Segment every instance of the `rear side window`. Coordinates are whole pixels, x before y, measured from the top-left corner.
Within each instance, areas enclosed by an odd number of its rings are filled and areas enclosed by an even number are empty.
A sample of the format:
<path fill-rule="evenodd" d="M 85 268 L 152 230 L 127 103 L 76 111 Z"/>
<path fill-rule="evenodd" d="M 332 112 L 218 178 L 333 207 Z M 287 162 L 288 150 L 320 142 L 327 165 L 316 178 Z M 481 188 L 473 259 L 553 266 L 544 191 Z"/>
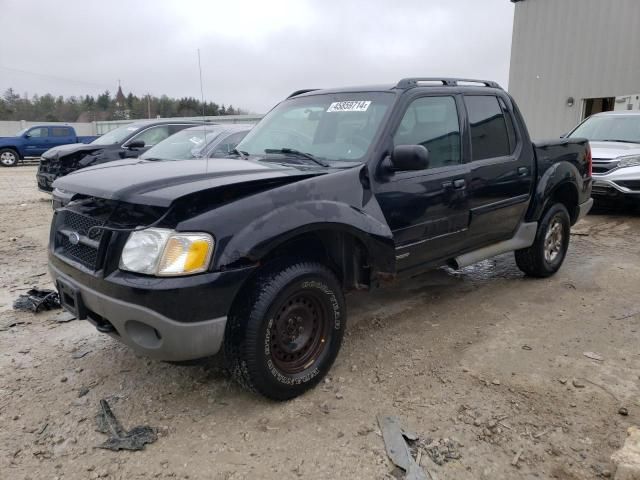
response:
<path fill-rule="evenodd" d="M 429 168 L 434 168 L 459 164 L 461 160 L 460 133 L 457 109 L 454 98 L 449 96 L 444 97 L 424 97 L 414 100 L 410 105 L 405 113 L 394 137 L 394 145 L 422 145 L 429 150 Z"/>
<path fill-rule="evenodd" d="M 63 127 L 52 127 L 51 132 L 52 136 L 55 137 L 66 137 L 71 136 L 70 129 Z"/>
<path fill-rule="evenodd" d="M 478 160 L 506 156 L 510 155 L 511 151 L 508 129 L 503 112 L 499 105 L 497 97 L 493 96 L 466 96 L 465 101 L 471 129 L 472 151 L 472 160 Z"/>

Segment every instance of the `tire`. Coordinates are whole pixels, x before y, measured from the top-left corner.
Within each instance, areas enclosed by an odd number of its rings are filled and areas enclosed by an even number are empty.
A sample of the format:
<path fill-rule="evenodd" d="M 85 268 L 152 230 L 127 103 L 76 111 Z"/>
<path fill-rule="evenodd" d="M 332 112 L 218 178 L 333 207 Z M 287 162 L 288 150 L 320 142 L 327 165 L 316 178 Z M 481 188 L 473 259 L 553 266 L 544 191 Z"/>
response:
<path fill-rule="evenodd" d="M 0 149 L 0 165 L 7 167 L 13 167 L 17 165 L 19 160 L 19 156 L 17 152 L 9 147 L 4 149 Z"/>
<path fill-rule="evenodd" d="M 303 261 L 267 266 L 241 294 L 229 317 L 224 344 L 227 367 L 236 381 L 245 388 L 274 400 L 287 400 L 298 396 L 319 383 L 329 370 L 338 354 L 344 333 L 346 320 L 346 308 L 341 286 L 333 272 L 320 263 Z"/>
<path fill-rule="evenodd" d="M 533 246 L 515 252 L 515 258 L 518 268 L 530 277 L 546 278 L 556 273 L 561 266 L 566 256 L 570 238 L 570 229 L 571 225 L 568 211 L 563 204 L 557 203 L 547 209 L 539 225 Z"/>

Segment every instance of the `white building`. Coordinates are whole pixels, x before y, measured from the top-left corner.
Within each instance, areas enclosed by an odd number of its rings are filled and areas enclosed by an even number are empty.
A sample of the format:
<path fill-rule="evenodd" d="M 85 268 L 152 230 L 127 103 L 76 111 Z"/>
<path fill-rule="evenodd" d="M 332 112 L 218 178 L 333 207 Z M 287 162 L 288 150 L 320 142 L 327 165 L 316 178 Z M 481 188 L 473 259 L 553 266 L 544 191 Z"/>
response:
<path fill-rule="evenodd" d="M 580 121 L 593 113 L 610 110 L 640 110 L 640 92 L 640 79 L 640 0 L 511 0 L 515 5 L 509 88 L 521 109 L 533 138 L 557 137 L 568 131 Z"/>

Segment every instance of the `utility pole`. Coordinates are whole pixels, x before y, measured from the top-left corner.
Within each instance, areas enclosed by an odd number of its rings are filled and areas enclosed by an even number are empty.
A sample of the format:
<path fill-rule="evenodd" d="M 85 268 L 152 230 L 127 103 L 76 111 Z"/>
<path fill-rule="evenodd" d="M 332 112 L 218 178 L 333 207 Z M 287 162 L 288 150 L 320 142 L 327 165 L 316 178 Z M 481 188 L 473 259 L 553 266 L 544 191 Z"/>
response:
<path fill-rule="evenodd" d="M 150 95 L 148 92 L 147 97 L 148 115 L 148 119 L 151 119 L 151 108 Z"/>

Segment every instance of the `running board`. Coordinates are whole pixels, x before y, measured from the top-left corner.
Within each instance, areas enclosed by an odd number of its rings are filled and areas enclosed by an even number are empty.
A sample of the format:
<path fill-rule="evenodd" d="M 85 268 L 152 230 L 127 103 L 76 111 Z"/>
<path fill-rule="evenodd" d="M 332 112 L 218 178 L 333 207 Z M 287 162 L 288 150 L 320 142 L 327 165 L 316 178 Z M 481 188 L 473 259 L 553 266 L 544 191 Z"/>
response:
<path fill-rule="evenodd" d="M 530 247 L 534 243 L 538 224 L 536 222 L 521 224 L 516 233 L 511 239 L 493 244 L 471 252 L 456 257 L 450 261 L 450 265 L 456 269 L 460 269 L 486 259 L 505 253 Z"/>

